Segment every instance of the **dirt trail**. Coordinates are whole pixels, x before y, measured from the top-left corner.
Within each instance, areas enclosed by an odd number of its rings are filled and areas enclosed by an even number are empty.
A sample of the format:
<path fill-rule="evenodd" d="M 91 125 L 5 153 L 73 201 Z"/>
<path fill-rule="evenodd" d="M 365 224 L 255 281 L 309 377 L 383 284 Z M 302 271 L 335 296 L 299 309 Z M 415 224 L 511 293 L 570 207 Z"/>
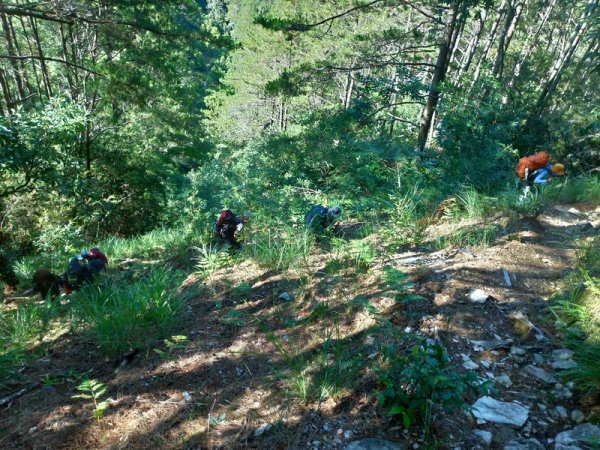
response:
<path fill-rule="evenodd" d="M 516 401 L 530 410 L 526 424 L 519 428 L 489 422 L 478 425 L 468 414 L 440 415 L 433 424 L 433 435 L 443 439 L 443 449 L 478 449 L 472 430 L 476 428 L 494 433 L 491 448 L 500 448 L 516 437 L 535 437 L 548 449 L 559 430 L 574 426 L 569 412 L 581 408 L 573 402 L 569 386 L 545 382 L 530 374 L 528 366 L 543 369 L 552 375 L 553 325 L 547 301 L 574 262 L 576 239 L 594 234 L 600 223 L 600 210 L 581 205 L 560 205 L 545 212 L 537 222 L 495 218 L 500 231 L 492 246 L 477 250 L 465 248 L 434 252 L 408 252 L 386 257 L 380 262 L 409 273 L 425 301 L 407 305 L 399 304 L 381 292 L 377 267 L 364 273 L 348 270 L 331 271 L 328 265 L 332 255 L 315 255 L 311 260 L 310 276 L 293 270 L 284 276 L 261 269 L 250 262 L 214 273 L 207 282 L 192 274 L 180 288 L 194 298 L 177 334 L 187 335 L 190 343 L 162 358 L 151 350 L 136 357 L 130 364 L 118 370 L 109 362 L 98 359 L 95 347 L 85 339 L 67 334 L 58 339 L 47 356 L 26 365 L 22 374 L 33 381 L 73 371 L 86 371 L 109 386 L 110 408 L 99 424 L 93 419 L 91 403 L 72 398 L 76 382 L 65 377 L 37 388 L 13 401 L 0 412 L 0 447 L 48 449 L 61 448 L 178 448 L 193 449 L 216 448 L 340 448 L 358 437 L 380 437 L 408 444 L 407 448 L 421 445 L 417 431 L 407 434 L 397 422 L 389 419 L 374 401 L 372 372 L 363 368 L 338 395 L 322 401 L 302 402 L 285 392 L 301 392 L 304 386 L 290 386 L 294 360 L 306 362 L 308 376 L 296 378 L 299 384 L 335 367 L 335 358 L 348 357 L 348 362 L 370 360 L 378 349 L 376 321 L 359 306 L 366 299 L 396 326 L 442 341 L 459 371 L 472 362 L 478 375 L 495 383 L 495 399 L 508 402 Z M 328 331 L 346 348 L 343 355 L 330 353 Z M 472 342 L 509 339 L 513 342 L 492 350 Z M 467 295 L 474 289 L 482 289 L 488 297 L 484 303 L 473 303 Z M 453 231 L 445 224 L 430 229 L 433 238 Z M 522 334 L 524 317 L 536 327 Z M 282 292 L 290 292 L 291 300 L 278 298 Z M 233 289 L 245 281 L 248 290 Z"/>

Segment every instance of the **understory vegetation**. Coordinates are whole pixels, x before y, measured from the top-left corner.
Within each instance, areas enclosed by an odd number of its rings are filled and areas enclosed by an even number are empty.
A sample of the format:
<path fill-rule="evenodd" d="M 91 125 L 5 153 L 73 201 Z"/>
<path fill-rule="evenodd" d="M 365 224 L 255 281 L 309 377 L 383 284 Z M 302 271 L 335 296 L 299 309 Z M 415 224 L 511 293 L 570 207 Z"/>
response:
<path fill-rule="evenodd" d="M 598 0 L 552 1 L 449 0 L 441 1 L 284 0 L 120 1 L 59 0 L 39 3 L 10 2 L 0 6 L 0 296 L 0 389 L 9 392 L 56 384 L 67 386 L 72 397 L 89 403 L 98 424 L 112 407 L 110 381 L 95 379 L 98 366 L 30 379 L 27 369 L 62 345 L 71 346 L 98 362 L 126 364 L 127 354 L 179 365 L 194 340 L 212 343 L 231 334 L 247 345 L 247 334 L 260 332 L 272 347 L 259 358 L 270 369 L 259 376 L 270 391 L 304 406 L 363 393 L 403 429 L 420 427 L 424 440 L 443 448 L 431 431 L 440 412 L 468 411 L 471 398 L 492 393 L 492 387 L 451 357 L 443 343 L 398 327 L 402 319 L 423 320 L 423 304 L 444 297 L 433 287 L 422 296 L 413 278 L 426 277 L 432 260 L 457 253 L 468 255 L 511 239 L 517 223 L 533 229 L 543 213 L 559 205 L 579 204 L 591 212 L 600 205 L 600 119 L 598 107 Z M 578 240 L 578 264 L 552 302 L 561 341 L 573 350 L 578 366 L 564 372 L 590 407 L 600 404 L 600 238 Z M 40 267 L 62 275 L 70 258 L 97 246 L 111 259 L 107 271 L 68 296 L 41 299 L 26 292 Z M 518 158 L 543 150 L 566 167 L 566 174 L 526 190 L 514 174 Z M 223 208 L 244 216 L 239 252 L 214 237 L 213 225 Z M 335 226 L 315 234 L 304 225 L 305 213 L 314 205 L 340 206 L 343 215 Z M 227 422 L 214 402 L 208 413 L 205 447 L 210 447 L 210 428 Z M 393 259 L 403 251 L 416 260 L 412 279 Z M 237 377 L 253 371 L 237 355 L 229 355 Z M 383 305 L 399 307 L 391 317 Z M 214 329 L 204 325 L 215 316 Z"/>

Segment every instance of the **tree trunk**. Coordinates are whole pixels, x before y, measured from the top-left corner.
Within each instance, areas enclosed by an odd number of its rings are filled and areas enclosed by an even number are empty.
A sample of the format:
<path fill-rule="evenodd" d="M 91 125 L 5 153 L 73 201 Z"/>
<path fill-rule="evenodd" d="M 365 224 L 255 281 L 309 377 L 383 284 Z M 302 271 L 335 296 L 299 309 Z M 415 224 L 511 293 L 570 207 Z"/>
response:
<path fill-rule="evenodd" d="M 515 66 L 514 74 L 509 84 L 512 87 L 519 76 L 523 65 L 528 59 L 536 46 L 541 33 L 553 9 L 556 4 L 557 0 L 551 0 L 545 9 L 541 19 L 530 43 L 529 38 L 531 34 L 526 35 L 522 52 Z"/>
<path fill-rule="evenodd" d="M 475 69 L 471 86 L 473 86 L 478 80 L 480 75 L 481 67 L 484 61 L 486 61 L 490 50 L 494 41 L 495 36 L 500 25 L 501 21 L 504 16 L 504 8 L 507 0 L 503 0 L 499 7 L 497 16 L 495 21 L 488 35 L 484 49 L 478 61 Z"/>
<path fill-rule="evenodd" d="M 40 59 L 40 65 L 45 88 L 46 92 L 47 98 L 52 98 L 52 91 L 47 68 L 45 61 L 44 52 L 43 52 L 36 23 L 34 18 L 30 17 L 29 19 L 32 30 L 33 35 L 38 51 Z"/>
<path fill-rule="evenodd" d="M 464 18 L 464 14 L 460 14 L 459 10 L 462 6 L 461 2 L 456 2 L 452 10 L 451 15 L 446 24 L 443 41 L 440 46 L 435 68 L 426 103 L 421 115 L 419 123 L 419 131 L 417 141 L 417 146 L 418 150 L 423 151 L 427 143 L 427 139 L 432 123 L 434 113 L 439 101 L 440 95 L 439 88 L 441 83 L 445 80 L 451 56 L 451 51 L 454 45 L 461 26 L 459 18 Z"/>
<path fill-rule="evenodd" d="M 19 56 L 16 51 L 12 37 L 12 33 L 8 21 L 7 17 L 4 13 L 0 13 L 0 19 L 1 21 L 8 53 L 12 58 L 10 58 L 9 62 L 11 66 L 17 89 L 19 100 L 24 99 L 26 95 L 25 95 L 23 83 L 20 72 L 18 60 L 17 56 Z"/>
<path fill-rule="evenodd" d="M 482 9 L 478 19 L 478 27 L 476 31 L 473 35 L 463 56 L 458 74 L 457 76 L 459 79 L 468 71 L 483 32 L 487 11 Z"/>
<path fill-rule="evenodd" d="M 540 95 L 536 104 L 535 111 L 535 116 L 541 116 L 550 98 L 556 89 L 565 70 L 570 63 L 585 33 L 588 26 L 588 19 L 595 11 L 598 5 L 598 0 L 590 0 L 586 6 L 570 39 L 568 45 L 564 47 L 559 57 L 552 68 L 547 81 Z"/>
<path fill-rule="evenodd" d="M 502 76 L 505 56 L 511 40 L 524 7 L 525 1 L 523 0 L 514 5 L 509 3 L 505 23 L 500 35 L 497 53 L 493 69 L 493 75 L 501 80 Z"/>

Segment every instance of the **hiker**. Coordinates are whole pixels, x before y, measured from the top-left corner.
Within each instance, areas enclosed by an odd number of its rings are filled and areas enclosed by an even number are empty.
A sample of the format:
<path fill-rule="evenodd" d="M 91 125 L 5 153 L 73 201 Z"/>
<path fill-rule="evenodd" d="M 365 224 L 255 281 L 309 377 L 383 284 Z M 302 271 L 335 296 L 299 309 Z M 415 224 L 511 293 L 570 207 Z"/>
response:
<path fill-rule="evenodd" d="M 327 208 L 321 205 L 313 205 L 305 217 L 304 221 L 306 226 L 314 232 L 321 232 L 335 224 L 341 213 L 341 208 L 338 206 Z"/>
<path fill-rule="evenodd" d="M 230 209 L 221 211 L 218 219 L 214 226 L 214 234 L 227 242 L 232 248 L 237 249 L 241 248 L 241 244 L 237 240 L 234 233 L 241 231 L 243 227 L 243 220 L 232 212 Z"/>
<path fill-rule="evenodd" d="M 60 295 L 60 288 L 63 287 L 64 283 L 63 279 L 59 276 L 54 274 L 45 268 L 39 268 L 34 274 L 32 279 L 34 291 L 40 293 L 42 299 L 45 300 L 50 292 L 53 298 Z"/>
<path fill-rule="evenodd" d="M 545 151 L 542 151 L 530 156 L 521 158 L 518 162 L 515 171 L 515 173 L 522 183 L 529 187 L 536 185 L 541 185 L 546 184 L 551 181 L 552 177 L 563 176 L 565 175 L 564 165 L 560 164 L 550 165 L 549 156 Z"/>
<path fill-rule="evenodd" d="M 83 259 L 87 260 L 86 268 L 92 275 L 97 273 L 104 269 L 108 264 L 108 260 L 106 256 L 97 248 L 93 248 L 88 251 L 83 251 L 80 256 Z"/>

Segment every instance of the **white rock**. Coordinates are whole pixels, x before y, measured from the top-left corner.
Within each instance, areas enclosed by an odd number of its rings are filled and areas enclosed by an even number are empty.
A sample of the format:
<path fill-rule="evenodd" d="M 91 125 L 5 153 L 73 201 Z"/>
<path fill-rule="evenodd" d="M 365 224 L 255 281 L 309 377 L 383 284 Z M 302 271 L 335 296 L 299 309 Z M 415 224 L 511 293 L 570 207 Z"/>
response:
<path fill-rule="evenodd" d="M 550 373 L 536 366 L 529 365 L 525 368 L 525 372 L 533 376 L 538 379 L 547 383 L 555 383 L 559 381 Z"/>
<path fill-rule="evenodd" d="M 483 430 L 476 429 L 472 431 L 474 432 L 473 433 L 480 442 L 487 447 L 491 446 L 493 435 L 491 432 Z"/>
<path fill-rule="evenodd" d="M 461 354 L 462 360 L 462 365 L 468 370 L 474 370 L 479 368 L 479 365 L 472 361 L 467 355 L 463 354 Z"/>
<path fill-rule="evenodd" d="M 523 438 L 519 438 L 521 439 L 516 439 L 511 441 L 506 445 L 504 446 L 504 450 L 544 450 L 544 448 L 540 442 L 536 439 L 532 438 L 527 439 Z"/>
<path fill-rule="evenodd" d="M 557 406 L 556 409 L 557 414 L 563 419 L 565 419 L 569 416 L 568 415 L 566 408 L 562 406 Z"/>
<path fill-rule="evenodd" d="M 501 375 L 497 376 L 496 375 L 495 381 L 506 387 L 510 387 L 513 384 L 511 380 L 508 375 L 504 374 Z"/>
<path fill-rule="evenodd" d="M 259 437 L 260 436 L 272 428 L 272 424 L 264 424 L 255 429 L 254 434 L 255 437 Z"/>
<path fill-rule="evenodd" d="M 474 303 L 478 303 L 481 304 L 485 303 L 489 296 L 486 292 L 481 289 L 473 289 L 468 295 L 469 300 Z"/>
<path fill-rule="evenodd" d="M 291 295 L 287 292 L 283 292 L 278 296 L 278 300 L 279 299 L 283 301 L 290 301 L 291 299 Z"/>
<path fill-rule="evenodd" d="M 185 391 L 181 394 L 185 402 L 191 402 L 192 400 L 192 398 L 190 394 L 186 391 Z"/>
<path fill-rule="evenodd" d="M 351 430 L 345 430 L 343 434 L 345 439 L 350 439 L 352 437 L 353 433 Z"/>
<path fill-rule="evenodd" d="M 488 396 L 484 396 L 476 401 L 472 406 L 474 416 L 478 419 L 497 423 L 501 423 L 518 427 L 523 426 L 527 420 L 529 409 L 514 402 L 500 402 Z"/>
<path fill-rule="evenodd" d="M 552 354 L 553 359 L 558 360 L 568 360 L 572 358 L 574 354 L 574 351 L 569 349 L 559 349 L 553 351 Z"/>
<path fill-rule="evenodd" d="M 571 412 L 571 419 L 575 422 L 579 424 L 585 420 L 585 414 L 581 411 L 576 409 Z"/>
<path fill-rule="evenodd" d="M 512 348 L 511 346 L 510 353 L 513 355 L 518 356 L 522 356 L 526 354 L 526 350 L 522 349 L 523 348 L 513 346 Z"/>
<path fill-rule="evenodd" d="M 569 359 L 565 360 L 560 360 L 554 361 L 551 365 L 553 369 L 560 370 L 565 370 L 575 368 L 579 365 L 574 361 Z"/>
<path fill-rule="evenodd" d="M 487 369 L 488 368 L 492 365 L 491 364 L 489 361 L 485 360 L 481 360 L 480 363 L 483 367 Z"/>
<path fill-rule="evenodd" d="M 556 444 L 566 445 L 575 444 L 590 444 L 600 442 L 600 427 L 588 423 L 577 425 L 574 429 L 559 433 L 556 437 Z"/>
<path fill-rule="evenodd" d="M 376 438 L 367 438 L 363 439 L 349 443 L 344 447 L 344 450 L 403 450 L 404 446 L 398 443 L 382 439 Z"/>

